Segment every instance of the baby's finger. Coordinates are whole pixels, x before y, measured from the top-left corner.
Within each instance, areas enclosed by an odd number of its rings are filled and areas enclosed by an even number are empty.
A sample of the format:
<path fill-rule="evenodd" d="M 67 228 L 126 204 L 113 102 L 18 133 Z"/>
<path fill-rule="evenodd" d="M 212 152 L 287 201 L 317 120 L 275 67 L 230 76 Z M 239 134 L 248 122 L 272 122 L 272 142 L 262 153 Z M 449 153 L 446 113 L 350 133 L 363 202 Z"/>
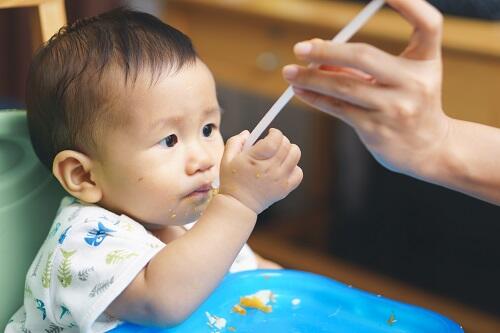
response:
<path fill-rule="evenodd" d="M 296 165 L 293 171 L 290 176 L 289 175 L 288 182 L 289 190 L 292 191 L 296 188 L 298 187 L 298 186 L 301 182 L 303 178 L 303 172 L 301 168 L 297 166 Z"/>
<path fill-rule="evenodd" d="M 280 164 L 285 160 L 288 154 L 291 147 L 291 144 L 289 140 L 285 135 L 283 139 L 279 149 L 275 156 L 277 162 Z"/>
<path fill-rule="evenodd" d="M 291 144 L 290 150 L 286 158 L 281 165 L 281 166 L 286 175 L 287 174 L 291 173 L 297 165 L 300 160 L 301 156 L 301 151 L 299 147 L 295 144 Z"/>
<path fill-rule="evenodd" d="M 250 134 L 248 130 L 245 130 L 239 134 L 234 136 L 227 140 L 223 157 L 223 161 L 228 162 L 232 160 L 236 155 L 242 151 L 245 142 Z"/>
<path fill-rule="evenodd" d="M 280 147 L 281 143 L 284 138 L 284 136 L 281 131 L 277 130 L 278 129 L 271 128 L 268 135 L 264 138 L 258 141 L 250 150 L 251 156 L 258 160 L 265 160 L 270 158 L 275 155 Z"/>

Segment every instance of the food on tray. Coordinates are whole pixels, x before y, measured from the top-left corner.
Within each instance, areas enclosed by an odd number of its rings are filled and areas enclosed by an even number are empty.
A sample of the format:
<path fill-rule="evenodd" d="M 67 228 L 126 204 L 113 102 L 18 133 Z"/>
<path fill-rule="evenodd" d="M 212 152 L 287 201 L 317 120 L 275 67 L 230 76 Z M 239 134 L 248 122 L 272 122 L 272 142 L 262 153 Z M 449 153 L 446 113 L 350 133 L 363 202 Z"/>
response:
<path fill-rule="evenodd" d="M 245 308 L 253 308 L 259 310 L 263 312 L 268 313 L 272 311 L 272 306 L 267 304 L 275 301 L 275 295 L 269 290 L 261 290 L 253 294 L 241 297 L 239 304 L 235 305 L 233 309 L 238 306 Z M 242 314 L 236 310 L 235 312 Z"/>
<path fill-rule="evenodd" d="M 240 304 L 237 304 L 232 307 L 232 311 L 241 315 L 246 315 L 246 309 L 241 306 Z"/>

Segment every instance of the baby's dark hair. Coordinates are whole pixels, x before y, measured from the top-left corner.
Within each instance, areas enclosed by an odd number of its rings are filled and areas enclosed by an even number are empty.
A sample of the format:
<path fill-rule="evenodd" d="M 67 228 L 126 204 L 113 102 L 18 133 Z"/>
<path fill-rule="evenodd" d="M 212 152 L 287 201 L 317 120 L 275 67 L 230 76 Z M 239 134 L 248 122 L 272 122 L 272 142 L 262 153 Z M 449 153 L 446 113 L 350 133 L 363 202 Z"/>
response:
<path fill-rule="evenodd" d="M 35 55 L 30 67 L 27 83 L 26 100 L 29 131 L 34 149 L 41 162 L 51 171 L 54 157 L 62 150 L 72 149 L 86 154 L 97 145 L 97 139 L 104 126 L 120 126 L 127 117 L 119 112 L 110 112 L 118 96 L 112 96 L 114 83 L 109 77 L 116 74 L 124 80 L 123 84 L 133 85 L 141 71 L 147 71 L 151 76 L 152 85 L 164 71 L 174 73 L 186 65 L 195 63 L 197 56 L 190 39 L 184 34 L 149 14 L 123 8 L 119 8 L 95 17 L 83 19 L 63 28 L 46 43 Z"/>

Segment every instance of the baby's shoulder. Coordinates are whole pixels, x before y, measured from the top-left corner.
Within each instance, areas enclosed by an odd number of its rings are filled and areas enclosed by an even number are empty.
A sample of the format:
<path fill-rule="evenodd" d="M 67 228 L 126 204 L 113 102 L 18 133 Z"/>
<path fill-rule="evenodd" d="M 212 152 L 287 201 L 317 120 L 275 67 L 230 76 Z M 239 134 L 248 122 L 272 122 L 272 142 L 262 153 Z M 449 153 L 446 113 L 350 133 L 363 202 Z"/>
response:
<path fill-rule="evenodd" d="M 56 215 L 55 224 L 67 225 L 84 224 L 99 221 L 108 224 L 118 224 L 120 220 L 120 216 L 104 208 L 94 204 L 88 204 L 71 197 L 65 197 L 61 202 L 60 206 Z"/>
<path fill-rule="evenodd" d="M 122 238 L 136 238 L 147 233 L 146 229 L 139 223 L 131 219 L 124 215 L 118 215 L 100 206 L 81 202 L 76 199 L 69 197 L 65 197 L 62 201 L 53 224 L 46 239 L 45 245 L 51 247 L 57 247 L 65 243 L 76 237 L 85 242 L 77 242 L 82 246 L 86 245 L 97 246 L 108 236 L 114 236 Z"/>

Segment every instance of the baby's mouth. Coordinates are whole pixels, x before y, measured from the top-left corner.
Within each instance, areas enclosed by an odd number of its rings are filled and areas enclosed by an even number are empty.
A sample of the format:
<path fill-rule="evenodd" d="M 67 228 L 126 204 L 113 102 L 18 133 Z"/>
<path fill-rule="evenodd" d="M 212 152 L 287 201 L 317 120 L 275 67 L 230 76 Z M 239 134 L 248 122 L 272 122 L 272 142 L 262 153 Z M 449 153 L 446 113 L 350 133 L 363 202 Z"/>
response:
<path fill-rule="evenodd" d="M 210 184 L 205 184 L 201 186 L 195 189 L 195 190 L 188 194 L 188 197 L 197 196 L 203 196 L 209 194 L 212 190 L 212 185 Z"/>

